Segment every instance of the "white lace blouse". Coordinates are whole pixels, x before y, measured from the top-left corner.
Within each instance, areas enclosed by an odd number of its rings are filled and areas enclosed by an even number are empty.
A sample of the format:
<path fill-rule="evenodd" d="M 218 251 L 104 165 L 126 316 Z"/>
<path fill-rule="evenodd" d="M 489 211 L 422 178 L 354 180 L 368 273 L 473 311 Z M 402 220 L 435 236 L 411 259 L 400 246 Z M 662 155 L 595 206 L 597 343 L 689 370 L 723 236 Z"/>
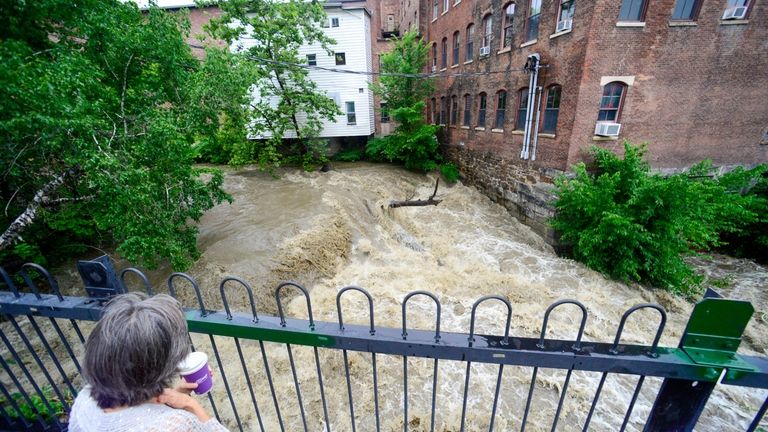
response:
<path fill-rule="evenodd" d="M 141 431 L 154 432 L 229 432 L 214 418 L 204 423 L 194 415 L 184 410 L 171 408 L 163 404 L 147 403 L 113 412 L 106 413 L 100 408 L 90 394 L 90 388 L 87 386 L 78 393 L 71 410 L 68 431 L 73 432 L 137 432 Z"/>

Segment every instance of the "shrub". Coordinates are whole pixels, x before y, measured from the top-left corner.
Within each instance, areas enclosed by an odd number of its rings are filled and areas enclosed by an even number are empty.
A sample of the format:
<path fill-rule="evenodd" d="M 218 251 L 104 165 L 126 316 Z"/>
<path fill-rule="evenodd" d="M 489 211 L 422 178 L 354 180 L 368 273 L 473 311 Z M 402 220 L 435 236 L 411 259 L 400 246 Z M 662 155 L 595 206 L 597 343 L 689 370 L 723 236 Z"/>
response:
<path fill-rule="evenodd" d="M 666 177 L 650 173 L 650 166 L 642 160 L 646 149 L 625 142 L 623 159 L 608 150 L 595 147 L 590 150 L 596 162 L 591 173 L 583 163 L 573 166 L 574 178 L 556 178 L 557 212 L 551 225 L 561 233 L 561 240 L 571 244 L 574 257 L 594 269 L 619 280 L 647 283 L 681 294 L 692 295 L 703 280 L 683 260 L 685 254 L 708 249 L 722 244 L 721 237 L 724 233 L 738 233 L 759 218 L 748 203 L 754 199 L 740 193 L 754 183 L 754 177 L 765 171 L 765 167 L 738 171 L 718 179 L 710 177 L 711 164 L 706 160 L 686 172 Z"/>
<path fill-rule="evenodd" d="M 452 163 L 445 163 L 440 166 L 441 172 L 446 181 L 451 184 L 456 182 L 459 178 L 460 173 L 457 167 Z"/>
<path fill-rule="evenodd" d="M 364 149 L 351 149 L 347 150 L 344 150 L 337 153 L 333 156 L 333 160 L 347 162 L 353 162 L 362 160 L 365 154 Z"/>

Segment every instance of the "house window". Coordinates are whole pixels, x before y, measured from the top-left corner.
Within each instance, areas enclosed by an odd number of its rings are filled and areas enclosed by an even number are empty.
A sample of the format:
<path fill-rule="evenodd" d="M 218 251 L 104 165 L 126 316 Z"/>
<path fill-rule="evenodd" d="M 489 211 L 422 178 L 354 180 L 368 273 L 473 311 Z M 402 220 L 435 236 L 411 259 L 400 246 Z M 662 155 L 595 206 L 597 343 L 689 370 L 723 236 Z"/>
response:
<path fill-rule="evenodd" d="M 471 97 L 469 94 L 465 94 L 464 97 L 464 107 L 463 120 L 462 125 L 467 127 L 470 126 L 471 118 L 471 112 L 470 114 L 471 106 Z"/>
<path fill-rule="evenodd" d="M 341 52 L 338 52 L 334 54 L 335 60 L 335 64 L 338 65 L 345 65 L 346 63 L 345 57 L 345 53 Z"/>
<path fill-rule="evenodd" d="M 443 0 L 443 13 L 447 12 L 449 8 L 449 0 Z"/>
<path fill-rule="evenodd" d="M 441 68 L 444 69 L 447 67 L 447 55 L 448 57 L 447 50 L 447 38 L 443 38 L 441 44 L 442 59 L 441 62 Z"/>
<path fill-rule="evenodd" d="M 440 125 L 445 125 L 447 120 L 448 101 L 445 97 L 440 97 L 441 102 L 440 122 Z"/>
<path fill-rule="evenodd" d="M 437 111 L 437 102 L 435 98 L 431 98 L 431 123 L 434 124 L 438 124 Z"/>
<path fill-rule="evenodd" d="M 506 100 L 506 91 L 502 90 L 497 93 L 497 105 L 495 123 L 495 129 L 503 129 L 504 125 L 505 116 Z"/>
<path fill-rule="evenodd" d="M 460 40 L 460 34 L 457 30 L 453 36 L 453 65 L 458 65 L 459 63 Z"/>
<path fill-rule="evenodd" d="M 749 0 L 728 0 L 727 8 L 722 18 L 723 19 L 746 19 L 752 2 Z"/>
<path fill-rule="evenodd" d="M 541 12 L 541 0 L 531 0 L 530 7 L 530 11 L 528 20 L 527 25 L 527 41 L 531 41 L 538 38 L 539 25 Z"/>
<path fill-rule="evenodd" d="M 335 17 L 333 18 L 331 18 L 331 27 L 339 27 L 339 18 Z"/>
<path fill-rule="evenodd" d="M 515 9 L 515 3 L 508 3 L 504 8 L 503 25 L 502 44 L 502 48 L 511 47 L 512 43 L 513 35 L 513 20 Z"/>
<path fill-rule="evenodd" d="M 380 109 L 381 117 L 380 119 L 381 123 L 389 123 L 390 119 L 387 105 L 386 103 L 382 103 L 380 105 Z"/>
<path fill-rule="evenodd" d="M 598 121 L 617 122 L 620 116 L 620 112 L 623 101 L 624 92 L 626 85 L 618 82 L 612 82 L 604 86 L 603 94 L 601 100 Z"/>
<path fill-rule="evenodd" d="M 559 113 L 559 108 L 561 96 L 561 86 L 557 85 L 554 85 L 549 87 L 547 94 L 547 100 L 544 114 L 543 125 L 543 133 L 550 133 L 554 134 L 556 131 L 557 122 Z"/>
<path fill-rule="evenodd" d="M 432 61 L 433 71 L 436 70 L 437 66 L 438 55 L 437 50 L 437 43 L 433 43 L 432 46 Z"/>
<path fill-rule="evenodd" d="M 473 58 L 473 51 L 474 29 L 474 25 L 470 23 L 466 30 L 466 61 L 471 61 Z"/>
<path fill-rule="evenodd" d="M 483 37 L 481 47 L 487 49 L 485 50 L 489 52 L 492 36 L 492 16 L 489 14 L 483 18 L 482 24 L 484 33 L 483 32 Z"/>
<path fill-rule="evenodd" d="M 572 22 L 575 9 L 575 0 L 562 0 L 560 4 L 560 9 L 558 18 L 558 22 L 570 21 Z"/>
<path fill-rule="evenodd" d="M 321 22 L 321 27 L 324 28 L 328 28 L 330 27 L 329 22 L 330 21 L 326 19 Z"/>
<path fill-rule="evenodd" d="M 486 123 L 487 94 L 483 92 L 479 94 L 479 103 L 478 118 L 478 122 L 477 127 L 485 127 Z"/>
<path fill-rule="evenodd" d="M 316 54 L 308 54 L 306 55 L 307 59 L 307 64 L 310 66 L 315 66 L 317 65 Z"/>
<path fill-rule="evenodd" d="M 356 123 L 355 102 L 353 101 L 348 101 L 346 102 L 346 106 L 347 124 L 350 125 L 355 125 Z"/>
<path fill-rule="evenodd" d="M 457 98 L 454 94 L 451 99 L 451 125 L 455 126 L 457 124 L 458 110 L 458 103 Z"/>
<path fill-rule="evenodd" d="M 645 0 L 622 0 L 619 16 L 619 21 L 644 21 L 645 9 L 647 4 Z"/>
<path fill-rule="evenodd" d="M 696 0 L 677 0 L 674 7 L 672 15 L 672 20 L 678 20 L 691 21 L 696 19 L 700 5 L 700 1 Z"/>
<path fill-rule="evenodd" d="M 525 130 L 526 117 L 528 106 L 528 88 L 524 88 L 518 91 L 519 102 L 516 122 L 515 127 L 516 130 Z"/>
<path fill-rule="evenodd" d="M 437 19 L 437 18 L 439 15 L 439 0 L 433 0 L 433 19 Z"/>

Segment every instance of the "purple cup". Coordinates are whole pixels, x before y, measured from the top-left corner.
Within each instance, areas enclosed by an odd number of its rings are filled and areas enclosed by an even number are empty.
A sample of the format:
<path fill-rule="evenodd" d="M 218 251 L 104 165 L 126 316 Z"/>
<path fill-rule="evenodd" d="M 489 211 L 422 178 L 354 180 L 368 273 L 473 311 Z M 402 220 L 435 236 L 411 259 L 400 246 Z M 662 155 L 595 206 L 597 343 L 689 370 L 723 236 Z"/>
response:
<path fill-rule="evenodd" d="M 195 394 L 202 395 L 207 393 L 211 390 L 213 382 L 211 372 L 208 366 L 208 356 L 202 352 L 191 352 L 178 366 L 181 377 L 187 382 L 199 384 L 194 391 Z"/>

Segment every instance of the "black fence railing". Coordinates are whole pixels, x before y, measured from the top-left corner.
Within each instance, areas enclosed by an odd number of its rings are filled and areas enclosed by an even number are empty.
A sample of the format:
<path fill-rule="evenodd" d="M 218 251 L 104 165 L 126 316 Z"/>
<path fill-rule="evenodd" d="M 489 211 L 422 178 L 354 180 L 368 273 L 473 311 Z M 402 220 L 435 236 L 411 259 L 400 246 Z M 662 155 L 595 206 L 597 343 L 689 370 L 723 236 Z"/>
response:
<path fill-rule="evenodd" d="M 425 290 L 408 293 L 400 304 L 401 328 L 376 326 L 373 297 L 361 287 L 349 286 L 339 290 L 336 297 L 336 322 L 315 320 L 310 293 L 298 283 L 285 282 L 274 289 L 277 315 L 259 314 L 250 284 L 236 277 L 223 278 L 217 292 L 224 310 L 210 310 L 195 279 L 177 272 L 167 280 L 169 294 L 194 301 L 195 306 L 186 312 L 192 343 L 215 357 L 216 385 L 207 402 L 217 418 L 234 430 L 352 430 L 524 430 L 528 428 L 557 430 L 615 430 L 692 431 L 717 386 L 768 389 L 768 358 L 737 354 L 742 333 L 753 311 L 749 303 L 708 297 L 696 305 L 678 348 L 658 346 L 666 321 L 666 310 L 655 304 L 640 304 L 624 312 L 612 342 L 594 342 L 583 340 L 589 310 L 576 300 L 559 300 L 544 311 L 539 338 L 514 337 L 510 332 L 513 305 L 504 297 L 492 295 L 479 298 L 470 308 L 468 333 L 445 332 L 441 329 L 442 309 L 438 296 Z M 4 290 L 0 292 L 0 338 L 3 344 L 0 350 L 0 416 L 5 430 L 66 430 L 66 416 L 78 387 L 84 333 L 100 315 L 104 299 L 60 295 L 56 281 L 41 267 L 27 264 L 15 279 L 0 268 Z M 622 344 L 623 328 L 638 315 L 658 321 L 651 345 Z M 476 334 L 477 314 L 495 303 L 503 311 L 497 315 L 498 335 Z M 550 317 L 566 312 L 573 323 L 573 340 L 547 338 Z M 729 424 L 734 430 L 763 431 L 768 399 L 746 408 L 752 418 L 741 425 Z M 585 396 L 583 385 L 576 398 L 587 402 L 574 405 L 570 397 L 575 374 L 600 375 L 598 385 Z M 304 297 L 305 319 L 289 318 L 284 300 L 290 292 Z M 417 305 L 421 323 L 429 309 L 435 310 L 433 330 L 411 329 L 408 321 Z M 616 383 L 609 377 L 625 377 L 627 403 L 604 395 Z M 134 269 L 127 269 L 112 281 L 114 292 L 124 291 L 124 278 L 133 272 L 152 293 L 147 277 Z M 365 317 L 365 325 L 346 323 L 344 305 L 353 304 L 356 318 Z M 33 271 L 47 281 L 47 293 L 42 292 L 28 273 Z M 229 303 L 236 294 L 248 312 L 234 312 Z M 109 286 L 87 291 L 98 297 L 109 294 Z M 660 381 L 660 388 L 646 389 L 646 378 Z M 635 407 L 642 398 L 647 405 L 639 415 Z M 23 281 L 24 293 L 17 289 L 16 282 Z M 544 370 L 561 374 L 542 377 Z M 509 395 L 523 383 L 525 390 Z"/>

